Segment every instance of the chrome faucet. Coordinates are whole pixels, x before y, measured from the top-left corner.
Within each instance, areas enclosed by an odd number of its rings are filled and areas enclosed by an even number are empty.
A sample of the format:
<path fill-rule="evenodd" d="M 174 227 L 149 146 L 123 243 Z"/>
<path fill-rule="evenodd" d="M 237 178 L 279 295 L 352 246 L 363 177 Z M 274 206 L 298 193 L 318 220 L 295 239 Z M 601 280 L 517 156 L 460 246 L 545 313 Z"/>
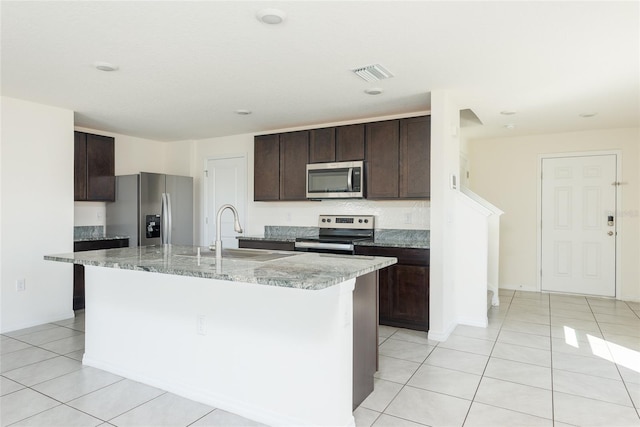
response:
<path fill-rule="evenodd" d="M 242 233 L 243 231 L 241 226 L 239 222 L 239 218 L 238 213 L 235 207 L 230 204 L 225 204 L 220 207 L 217 212 L 216 219 L 216 232 L 217 238 L 215 242 L 216 260 L 220 260 L 222 257 L 221 225 L 221 218 L 222 214 L 225 209 L 231 209 L 234 215 L 234 230 L 238 233 Z"/>

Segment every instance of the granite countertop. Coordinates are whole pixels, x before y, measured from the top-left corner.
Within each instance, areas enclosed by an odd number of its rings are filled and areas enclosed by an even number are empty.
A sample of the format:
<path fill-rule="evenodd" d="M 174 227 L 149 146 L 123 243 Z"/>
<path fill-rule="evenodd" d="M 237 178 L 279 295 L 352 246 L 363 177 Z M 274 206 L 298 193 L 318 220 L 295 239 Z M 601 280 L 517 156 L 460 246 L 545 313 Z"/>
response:
<path fill-rule="evenodd" d="M 240 240 L 266 241 L 287 242 L 294 242 L 296 241 L 296 237 L 286 236 L 271 236 L 267 237 L 261 236 L 238 236 L 237 239 Z"/>
<path fill-rule="evenodd" d="M 389 247 L 403 248 L 416 249 L 430 249 L 430 242 L 427 240 L 402 240 L 383 239 L 379 240 L 369 241 L 354 242 L 354 246 L 366 246 Z"/>
<path fill-rule="evenodd" d="M 129 239 L 130 237 L 131 236 L 113 235 L 106 235 L 104 236 L 88 236 L 76 237 L 74 238 L 74 242 L 99 241 L 113 240 L 124 239 Z"/>
<path fill-rule="evenodd" d="M 197 247 L 188 246 L 166 245 L 99 250 L 44 256 L 45 260 L 87 265 L 176 275 L 253 283 L 271 286 L 286 287 L 310 290 L 321 290 L 351 279 L 396 263 L 397 258 L 365 256 L 326 254 L 248 249 L 224 249 L 220 266 L 216 265 L 215 254 L 207 248 L 201 248 L 201 256 L 199 260 L 196 255 Z M 244 257 L 248 254 L 256 257 Z"/>

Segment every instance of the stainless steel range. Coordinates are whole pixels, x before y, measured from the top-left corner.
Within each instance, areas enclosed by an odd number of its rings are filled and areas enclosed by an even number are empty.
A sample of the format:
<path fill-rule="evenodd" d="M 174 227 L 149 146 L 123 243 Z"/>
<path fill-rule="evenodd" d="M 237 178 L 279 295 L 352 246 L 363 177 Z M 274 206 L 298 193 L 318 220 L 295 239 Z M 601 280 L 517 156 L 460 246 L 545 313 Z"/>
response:
<path fill-rule="evenodd" d="M 318 223 L 319 231 L 318 238 L 297 238 L 295 244 L 295 251 L 317 252 L 341 254 L 354 254 L 354 242 L 361 241 L 373 241 L 374 237 L 374 216 L 368 215 L 356 215 L 352 216 L 340 215 L 320 215 Z"/>

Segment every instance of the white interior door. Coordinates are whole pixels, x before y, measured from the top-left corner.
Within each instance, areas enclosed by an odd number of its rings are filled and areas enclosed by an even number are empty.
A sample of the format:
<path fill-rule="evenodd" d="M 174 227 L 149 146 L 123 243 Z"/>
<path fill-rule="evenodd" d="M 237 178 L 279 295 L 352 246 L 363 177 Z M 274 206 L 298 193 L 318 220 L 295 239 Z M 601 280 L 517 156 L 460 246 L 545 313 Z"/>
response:
<path fill-rule="evenodd" d="M 590 156 L 547 158 L 542 159 L 541 214 L 542 218 L 541 231 L 541 286 L 543 291 L 551 291 L 606 296 L 615 296 L 616 284 L 616 195 L 617 159 L 615 154 Z"/>
<path fill-rule="evenodd" d="M 207 164 L 207 202 L 206 225 L 207 234 L 205 243 L 210 244 L 215 242 L 218 230 L 216 230 L 216 215 L 219 208 L 225 204 L 231 204 L 237 209 L 241 225 L 244 229 L 246 225 L 247 175 L 246 164 L 246 156 L 218 159 L 208 159 Z M 233 214 L 231 210 L 226 210 L 222 213 L 221 222 L 221 238 L 224 248 L 238 248 L 237 234 L 234 230 Z"/>

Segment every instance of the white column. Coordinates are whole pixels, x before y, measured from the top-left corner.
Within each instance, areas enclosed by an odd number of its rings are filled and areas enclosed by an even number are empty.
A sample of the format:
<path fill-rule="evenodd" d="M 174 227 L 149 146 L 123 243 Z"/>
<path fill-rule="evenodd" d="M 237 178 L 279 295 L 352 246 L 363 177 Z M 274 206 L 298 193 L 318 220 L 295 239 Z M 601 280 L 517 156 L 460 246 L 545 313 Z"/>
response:
<path fill-rule="evenodd" d="M 451 180 L 454 175 L 459 189 L 459 154 L 460 150 L 459 133 L 459 109 L 445 90 L 433 90 L 431 94 L 431 195 L 430 222 L 431 226 L 430 237 L 430 323 L 429 338 L 441 341 L 446 339 L 456 326 L 455 279 L 456 265 L 455 204 L 456 206 L 455 193 L 459 190 L 451 188 Z"/>

